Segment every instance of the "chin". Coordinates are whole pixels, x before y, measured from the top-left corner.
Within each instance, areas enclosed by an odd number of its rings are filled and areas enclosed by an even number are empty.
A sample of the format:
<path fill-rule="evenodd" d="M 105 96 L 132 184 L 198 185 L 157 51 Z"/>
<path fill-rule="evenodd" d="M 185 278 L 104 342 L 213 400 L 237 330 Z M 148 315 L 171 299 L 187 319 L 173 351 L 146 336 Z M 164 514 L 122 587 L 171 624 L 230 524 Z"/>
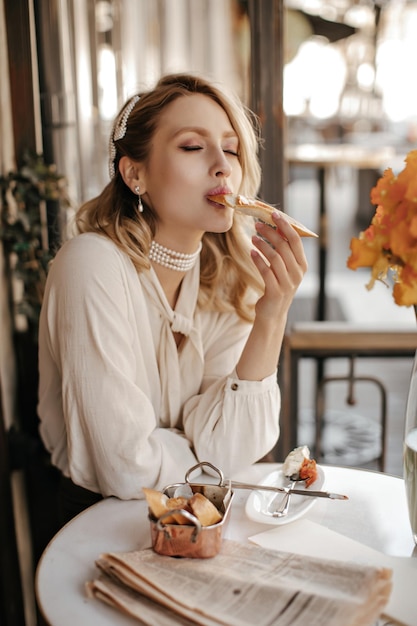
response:
<path fill-rule="evenodd" d="M 205 231 L 210 233 L 219 234 L 225 233 L 227 232 L 232 228 L 233 222 L 226 226 L 217 228 L 213 228 L 209 230 Z"/>
<path fill-rule="evenodd" d="M 229 228 L 220 229 L 216 229 L 208 230 L 205 232 L 212 234 L 223 234 L 227 232 L 231 229 L 231 225 Z"/>
<path fill-rule="evenodd" d="M 218 220 L 217 224 L 211 229 L 211 232 L 216 233 L 223 233 L 228 231 L 232 228 L 233 224 L 233 215 L 229 216 L 223 216 L 221 220 Z"/>

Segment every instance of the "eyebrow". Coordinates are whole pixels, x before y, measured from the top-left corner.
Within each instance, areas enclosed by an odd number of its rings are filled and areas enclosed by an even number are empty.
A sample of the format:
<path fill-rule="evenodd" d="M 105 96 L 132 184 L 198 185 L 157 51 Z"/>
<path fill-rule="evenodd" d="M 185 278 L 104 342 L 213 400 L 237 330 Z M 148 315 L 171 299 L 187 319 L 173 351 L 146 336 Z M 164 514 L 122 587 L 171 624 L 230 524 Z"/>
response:
<path fill-rule="evenodd" d="M 202 127 L 193 126 L 191 127 L 182 127 L 172 134 L 174 138 L 182 134 L 189 132 L 193 132 L 202 136 L 207 136 L 211 133 Z M 222 134 L 224 138 L 234 138 L 238 139 L 238 135 L 233 129 Z"/>

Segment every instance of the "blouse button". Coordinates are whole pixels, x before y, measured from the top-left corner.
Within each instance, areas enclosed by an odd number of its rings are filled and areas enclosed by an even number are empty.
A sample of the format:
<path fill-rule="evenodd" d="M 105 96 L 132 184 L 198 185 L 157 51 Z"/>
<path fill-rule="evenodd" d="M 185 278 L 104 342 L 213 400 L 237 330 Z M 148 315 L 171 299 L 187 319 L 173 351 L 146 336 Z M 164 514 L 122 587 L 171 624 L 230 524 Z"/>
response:
<path fill-rule="evenodd" d="M 235 391 L 238 389 L 238 385 L 237 383 L 233 383 L 231 386 L 231 388 L 234 392 Z"/>

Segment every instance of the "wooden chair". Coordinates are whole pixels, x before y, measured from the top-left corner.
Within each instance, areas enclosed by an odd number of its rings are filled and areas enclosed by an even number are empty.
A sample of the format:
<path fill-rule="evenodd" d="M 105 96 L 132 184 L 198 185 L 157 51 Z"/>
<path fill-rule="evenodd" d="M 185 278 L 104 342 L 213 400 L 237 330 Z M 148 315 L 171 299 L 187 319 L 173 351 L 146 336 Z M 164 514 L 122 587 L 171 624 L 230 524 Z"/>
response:
<path fill-rule="evenodd" d="M 353 385 L 361 379 L 375 384 L 380 392 L 381 400 L 381 453 L 379 459 L 379 468 L 383 471 L 385 466 L 386 404 L 386 393 L 383 383 L 373 376 L 356 376 L 354 370 L 355 360 L 359 358 L 375 357 L 388 358 L 413 357 L 417 349 L 417 332 L 410 329 L 387 326 L 362 325 L 348 322 L 335 322 L 318 321 L 294 323 L 287 331 L 284 340 L 282 366 L 280 381 L 282 389 L 282 401 L 280 451 L 282 458 L 297 445 L 299 377 L 299 361 L 305 358 L 315 359 L 318 363 L 315 400 L 315 458 L 320 459 L 321 438 L 324 410 L 324 397 L 323 388 L 326 383 L 336 380 L 345 380 L 350 387 L 348 399 L 353 397 Z M 346 376 L 325 378 L 323 366 L 325 360 L 331 358 L 349 358 L 350 368 Z"/>

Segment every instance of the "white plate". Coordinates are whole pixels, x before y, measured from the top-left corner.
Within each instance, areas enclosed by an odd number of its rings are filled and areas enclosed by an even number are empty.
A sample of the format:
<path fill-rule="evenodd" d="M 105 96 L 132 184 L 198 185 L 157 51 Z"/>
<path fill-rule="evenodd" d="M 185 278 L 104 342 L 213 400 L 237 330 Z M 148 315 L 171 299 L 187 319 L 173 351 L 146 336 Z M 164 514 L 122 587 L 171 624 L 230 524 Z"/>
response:
<path fill-rule="evenodd" d="M 317 499 L 310 496 L 306 497 L 298 495 L 292 495 L 287 515 L 282 517 L 274 517 L 268 511 L 269 506 L 277 494 L 269 491 L 253 491 L 247 500 L 245 510 L 248 517 L 254 521 L 274 525 L 286 524 L 294 521 L 298 519 L 302 516 L 313 506 Z M 265 477 L 259 484 L 263 485 L 278 486 L 289 486 L 290 480 L 288 477 L 284 476 L 281 470 L 276 470 Z M 318 476 L 316 480 L 308 489 L 315 490 L 321 490 L 325 481 L 324 473 L 321 467 L 317 465 L 317 470 Z M 297 488 L 304 488 L 305 483 L 301 481 L 297 484 Z M 279 505 L 279 501 L 277 501 L 277 508 Z"/>

